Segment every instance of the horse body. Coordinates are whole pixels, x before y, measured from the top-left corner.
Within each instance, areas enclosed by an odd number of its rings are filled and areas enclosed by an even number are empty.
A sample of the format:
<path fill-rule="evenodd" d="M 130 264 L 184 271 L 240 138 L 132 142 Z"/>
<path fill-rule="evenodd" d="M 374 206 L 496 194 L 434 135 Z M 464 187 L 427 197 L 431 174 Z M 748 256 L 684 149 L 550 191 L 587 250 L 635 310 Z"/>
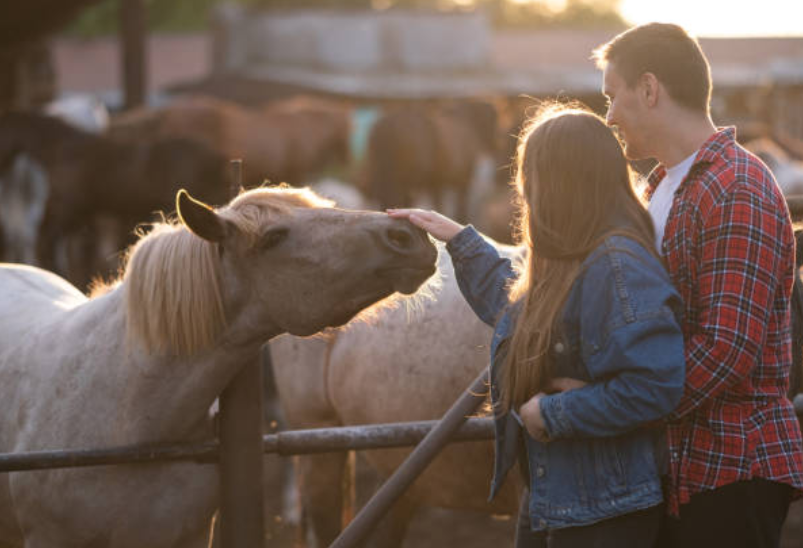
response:
<path fill-rule="evenodd" d="M 272 340 L 270 346 L 278 392 L 290 428 L 301 428 L 439 419 L 488 363 L 491 328 L 477 319 L 460 294 L 448 256 L 442 253 L 439 266 L 443 278 L 441 288 L 433 288 L 435 299 L 422 301 L 420 310 L 409 311 L 403 307 L 381 310 L 367 322 L 354 322 L 324 338 L 302 339 L 286 335 Z M 493 447 L 488 441 L 446 447 L 394 508 L 389 519 L 374 536 L 372 546 L 400 546 L 404 538 L 404 531 L 416 508 L 425 505 L 499 513 L 514 513 L 517 507 L 516 484 L 510 481 L 492 503 L 487 502 L 489 482 L 493 464 Z M 341 528 L 341 492 L 345 463 L 344 455 L 331 454 L 300 457 L 301 494 L 320 545 L 329 545 Z M 365 451 L 364 457 L 381 476 L 388 477 L 409 453 L 409 449 Z M 515 253 L 514 248 L 500 246 L 505 256 Z"/>
<path fill-rule="evenodd" d="M 264 341 L 287 330 L 304 336 L 331 325 L 342 325 L 363 309 L 397 291 L 412 292 L 434 269 L 435 249 L 418 230 L 377 213 L 336 211 L 303 191 L 260 189 L 242 194 L 218 213 L 183 196 L 179 202 L 180 215 L 194 233 L 178 225 L 160 225 L 135 245 L 122 282 L 102 296 L 88 299 L 62 279 L 39 268 L 14 265 L 0 266 L 0 413 L 0 451 L 6 452 L 190 441 L 214 437 L 208 409 L 243 364 L 255 360 Z M 210 518 L 216 505 L 217 467 L 184 462 L 9 473 L 0 480 L 0 544 L 37 548 L 102 546 L 110 548 L 205 546 Z"/>
<path fill-rule="evenodd" d="M 175 192 L 181 185 L 213 204 L 225 203 L 229 191 L 227 162 L 223 157 L 196 143 L 179 139 L 153 139 L 146 143 L 119 143 L 105 137 L 79 130 L 56 118 L 32 113 L 11 113 L 0 117 L 0 194 L 4 199 L 0 223 L 5 241 L 4 260 L 19 260 L 60 272 L 82 288 L 98 270 L 114 270 L 117 264 L 107 265 L 106 257 L 97 257 L 90 251 L 80 254 L 76 260 L 60 261 L 63 249 L 75 238 L 90 249 L 101 236 L 109 237 L 108 230 L 102 235 L 96 226 L 104 218 L 113 218 L 117 226 L 111 238 L 114 249 L 121 249 L 131 242 L 129 235 L 137 223 L 151 221 L 155 211 L 172 209 Z M 14 196 L 14 201 L 5 201 L 6 195 Z"/>
<path fill-rule="evenodd" d="M 378 201 L 381 208 L 404 206 L 408 207 L 420 201 L 421 196 L 430 196 L 434 209 L 443 210 L 446 191 L 455 193 L 458 201 L 453 217 L 466 222 L 469 216 L 468 205 L 470 188 L 477 163 L 483 156 L 495 154 L 497 133 L 495 109 L 491 104 L 479 101 L 463 101 L 440 107 L 430 107 L 419 105 L 408 105 L 389 111 L 376 121 L 369 134 L 363 185 L 370 198 Z"/>
<path fill-rule="evenodd" d="M 244 180 L 247 185 L 260 185 L 266 180 L 276 183 L 302 184 L 332 161 L 345 161 L 349 131 L 349 111 L 341 105 L 328 101 L 297 98 L 286 101 L 278 101 L 261 110 L 244 108 L 234 103 L 208 97 L 197 96 L 181 98 L 159 109 L 140 109 L 119 116 L 112 120 L 110 133 L 115 139 L 127 142 L 142 142 L 155 137 L 188 139 L 198 142 L 230 159 L 238 158 L 244 161 Z"/>
<path fill-rule="evenodd" d="M 210 396 L 197 393 L 215 391 L 220 384 L 208 380 L 214 369 L 235 370 L 237 359 L 247 359 L 248 355 L 225 356 L 219 351 L 173 363 L 168 359 L 149 359 L 139 352 L 127 353 L 120 335 L 125 330 L 122 288 L 91 301 L 53 280 L 53 275 L 27 266 L 0 269 L 4 313 L 28 316 L 3 331 L 2 347 L 11 349 L 3 353 L 0 378 L 5 382 L 1 407 L 6 418 L 0 428 L 3 451 L 16 452 L 61 448 L 73 449 L 213 437 L 211 422 L 204 420 Z M 203 533 L 216 504 L 216 467 L 181 464 L 59 470 L 6 474 L 0 501 L 11 501 L 19 532 L 23 533 L 26 547 L 47 546 L 202 546 Z M 11 537 L 15 544 L 22 544 L 20 537 Z M 1 514 L 12 515 L 7 505 Z M 174 505 L 182 511 L 169 510 Z"/>

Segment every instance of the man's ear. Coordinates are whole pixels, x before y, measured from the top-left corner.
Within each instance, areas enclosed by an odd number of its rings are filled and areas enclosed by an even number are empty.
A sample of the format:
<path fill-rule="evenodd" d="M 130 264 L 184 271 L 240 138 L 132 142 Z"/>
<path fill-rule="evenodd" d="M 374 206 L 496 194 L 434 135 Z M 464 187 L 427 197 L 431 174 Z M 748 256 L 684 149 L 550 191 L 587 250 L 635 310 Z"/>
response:
<path fill-rule="evenodd" d="M 229 235 L 231 228 L 231 223 L 221 217 L 209 206 L 191 197 L 186 190 L 180 189 L 176 197 L 176 210 L 183 224 L 196 235 L 210 242 L 221 243 Z"/>
<path fill-rule="evenodd" d="M 650 72 L 645 72 L 639 79 L 639 90 L 641 95 L 648 107 L 655 107 L 658 102 L 660 83 L 654 74 Z"/>

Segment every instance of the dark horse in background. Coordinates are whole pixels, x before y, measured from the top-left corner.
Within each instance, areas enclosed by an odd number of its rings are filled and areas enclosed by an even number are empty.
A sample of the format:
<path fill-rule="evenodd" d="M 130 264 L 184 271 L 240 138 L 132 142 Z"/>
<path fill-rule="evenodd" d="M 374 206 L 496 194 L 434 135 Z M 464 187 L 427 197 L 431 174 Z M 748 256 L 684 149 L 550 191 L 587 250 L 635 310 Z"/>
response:
<path fill-rule="evenodd" d="M 234 103 L 210 97 L 198 96 L 181 97 L 160 108 L 143 108 L 120 114 L 112 118 L 109 133 L 115 140 L 133 143 L 147 142 L 155 138 L 178 138 L 192 140 L 228 158 L 243 159 L 243 181 L 246 186 L 256 186 L 264 182 L 300 185 L 307 183 L 331 166 L 343 165 L 347 162 L 351 108 L 344 103 L 311 96 L 300 95 L 291 98 L 273 101 L 261 108 L 247 108 Z"/>
<path fill-rule="evenodd" d="M 493 103 L 476 100 L 460 100 L 440 105 L 408 104 L 392 108 L 379 118 L 370 131 L 361 185 L 370 199 L 375 200 L 380 208 L 410 206 L 423 194 L 430 198 L 434 209 L 443 210 L 445 192 L 450 191 L 456 192 L 457 204 L 453 214 L 458 220 L 467 221 L 470 186 L 478 160 L 484 155 L 494 156 L 497 139 L 497 115 Z"/>
<path fill-rule="evenodd" d="M 140 143 L 118 143 L 108 138 L 80 130 L 56 118 L 36 113 L 14 112 L 0 116 L 0 227 L 3 234 L 3 259 L 28 262 L 61 273 L 78 287 L 84 288 L 94 275 L 107 273 L 116 269 L 117 257 L 96 257 L 100 239 L 110 240 L 114 251 L 125 248 L 132 239 L 136 224 L 157 220 L 156 211 L 173 211 L 176 190 L 183 187 L 208 203 L 221 204 L 229 199 L 229 171 L 227 159 L 196 143 L 181 139 L 161 139 Z M 21 229 L 28 235 L 24 238 L 14 237 Z"/>

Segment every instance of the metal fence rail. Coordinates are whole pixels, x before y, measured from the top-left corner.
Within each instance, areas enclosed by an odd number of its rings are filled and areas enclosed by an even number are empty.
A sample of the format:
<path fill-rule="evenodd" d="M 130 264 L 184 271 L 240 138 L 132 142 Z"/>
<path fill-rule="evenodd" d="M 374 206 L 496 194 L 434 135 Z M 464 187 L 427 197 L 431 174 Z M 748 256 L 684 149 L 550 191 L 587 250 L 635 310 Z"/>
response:
<path fill-rule="evenodd" d="M 200 463 L 216 463 L 219 458 L 219 445 L 217 440 L 193 444 L 172 444 L 123 446 L 97 449 L 49 450 L 14 453 L 0 453 L 0 472 L 5 472 L 108 465 L 180 461 L 194 461 Z M 402 423 L 382 424 L 286 431 L 263 436 L 263 452 L 284 456 L 354 450 L 366 450 L 412 446 L 420 442 L 438 421 L 433 420 Z M 493 427 L 491 418 L 469 418 L 456 432 L 451 441 L 458 442 L 487 440 L 493 438 Z M 803 422 L 803 393 L 794 398 L 795 412 Z"/>
<path fill-rule="evenodd" d="M 176 461 L 193 461 L 201 463 L 216 463 L 219 458 L 219 443 L 214 441 L 194 444 L 148 445 L 124 446 L 97 449 L 49 450 L 15 453 L 0 453 L 0 472 L 23 471 L 105 465 L 134 464 Z M 438 421 L 432 421 L 384 424 L 288 431 L 263 436 L 263 452 L 279 454 L 283 456 L 353 450 L 362 450 L 413 446 L 420 442 Z M 451 441 L 477 441 L 490 439 L 494 436 L 491 418 L 471 418 L 456 433 Z"/>

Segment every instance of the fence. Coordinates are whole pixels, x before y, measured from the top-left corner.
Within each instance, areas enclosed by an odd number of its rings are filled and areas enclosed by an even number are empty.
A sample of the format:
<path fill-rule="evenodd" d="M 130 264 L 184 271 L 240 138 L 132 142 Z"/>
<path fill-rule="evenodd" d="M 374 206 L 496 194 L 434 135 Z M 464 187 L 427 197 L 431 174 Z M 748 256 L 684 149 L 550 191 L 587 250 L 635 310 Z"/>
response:
<path fill-rule="evenodd" d="M 491 418 L 466 418 L 482 401 L 483 386 L 486 376 L 484 371 L 455 403 L 441 421 L 425 421 L 289 431 L 261 436 L 261 445 L 259 453 L 271 453 L 285 456 L 336 451 L 377 449 L 418 445 L 410 457 L 404 462 L 335 541 L 331 548 L 344 548 L 353 546 L 363 538 L 396 500 L 424 469 L 446 443 L 452 442 L 490 440 L 493 436 L 493 424 Z M 27 471 L 60 468 L 180 461 L 192 461 L 203 464 L 211 464 L 221 461 L 221 442 L 211 441 L 206 443 L 126 446 L 101 449 L 55 450 L 0 454 L 0 472 Z M 244 538 L 250 531 L 239 530 L 230 522 L 228 537 L 223 534 L 224 526 L 220 528 L 221 546 L 262 546 L 262 529 L 256 538 Z M 803 424 L 803 393 L 794 399 L 795 411 Z M 227 488 L 235 496 L 242 494 L 235 483 Z M 261 494 L 255 510 L 262 513 Z M 249 476 L 250 484 L 262 485 Z M 246 371 L 245 378 L 255 373 Z M 221 498 L 221 511 L 225 501 Z M 221 493 L 226 487 L 222 484 Z"/>

